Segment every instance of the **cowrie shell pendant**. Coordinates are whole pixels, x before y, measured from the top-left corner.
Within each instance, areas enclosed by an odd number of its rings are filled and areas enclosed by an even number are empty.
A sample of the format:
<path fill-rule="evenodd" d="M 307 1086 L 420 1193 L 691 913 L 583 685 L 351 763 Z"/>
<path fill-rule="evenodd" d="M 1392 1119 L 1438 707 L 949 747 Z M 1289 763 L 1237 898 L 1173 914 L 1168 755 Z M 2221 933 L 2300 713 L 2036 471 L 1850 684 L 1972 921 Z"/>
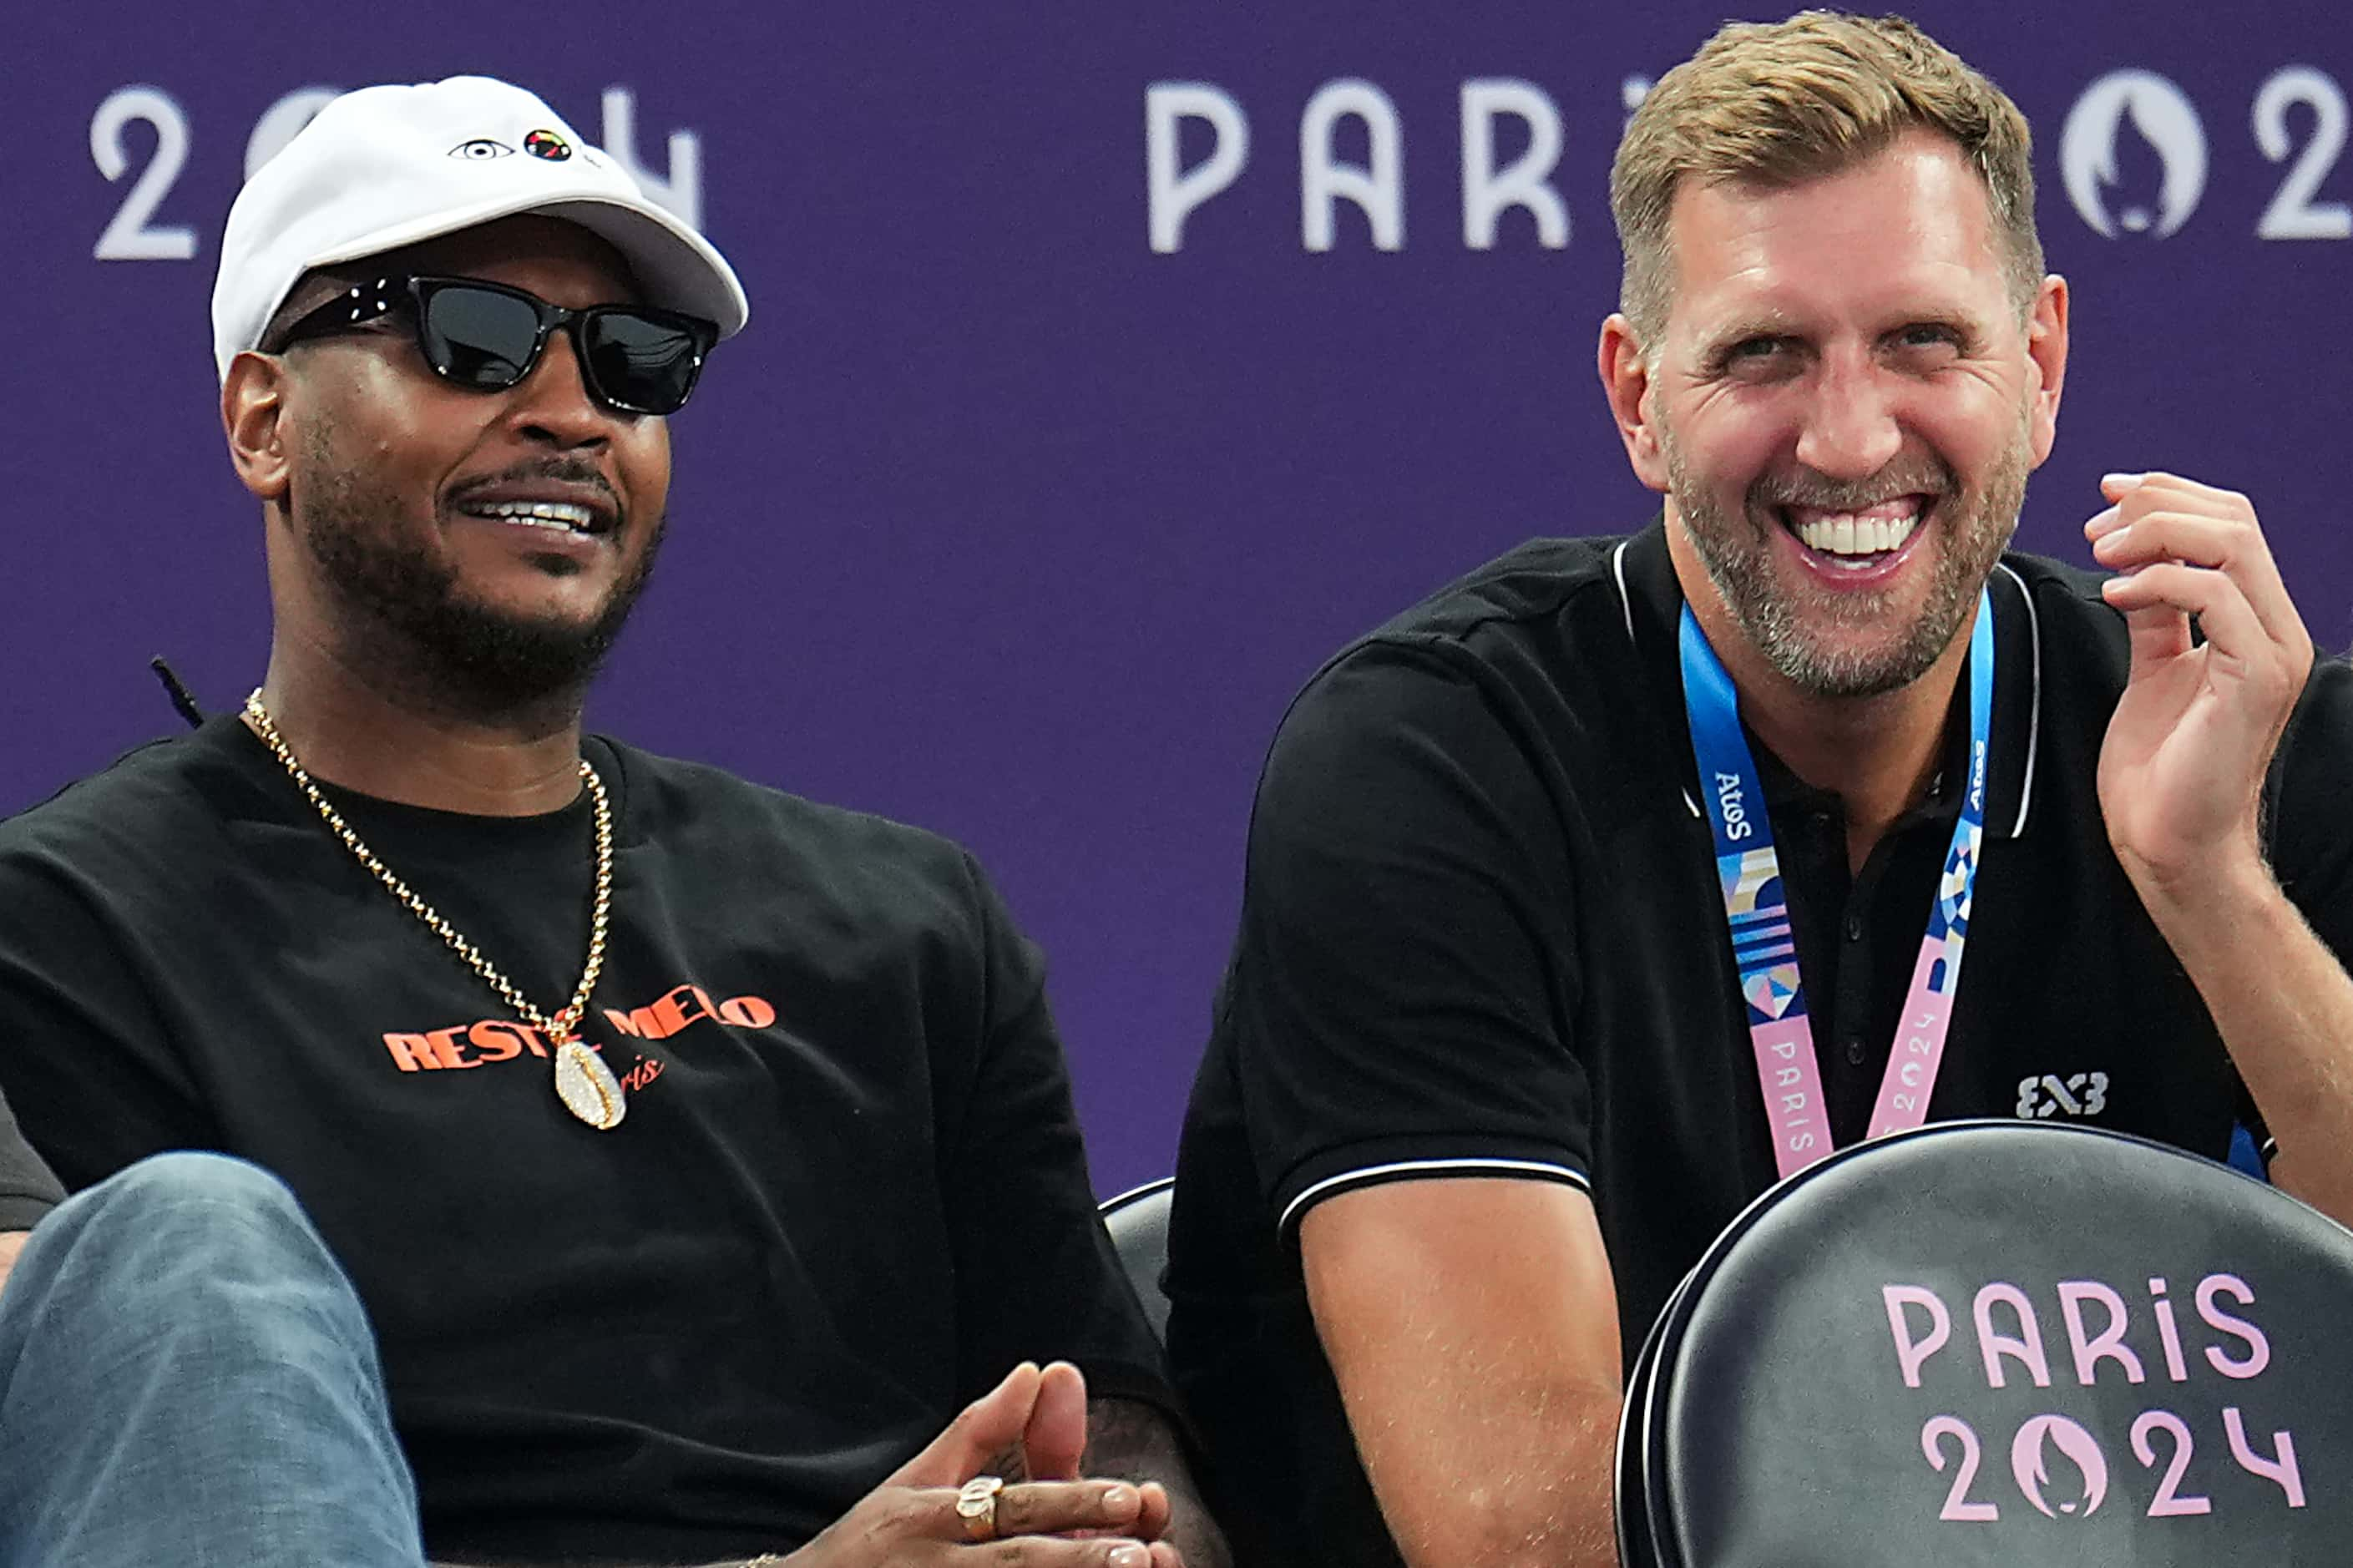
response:
<path fill-rule="evenodd" d="M 576 1038 L 562 1040 L 554 1055 L 554 1090 L 565 1108 L 579 1120 L 603 1131 L 618 1126 L 626 1113 L 626 1100 L 621 1084 L 599 1054 Z"/>

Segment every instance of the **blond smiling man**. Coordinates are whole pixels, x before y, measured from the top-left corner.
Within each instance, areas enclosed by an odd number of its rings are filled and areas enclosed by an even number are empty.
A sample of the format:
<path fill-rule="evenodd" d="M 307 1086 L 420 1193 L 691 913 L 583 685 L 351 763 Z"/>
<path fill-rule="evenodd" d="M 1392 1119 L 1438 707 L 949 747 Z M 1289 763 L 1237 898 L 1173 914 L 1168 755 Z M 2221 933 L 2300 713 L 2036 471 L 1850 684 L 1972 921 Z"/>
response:
<path fill-rule="evenodd" d="M 1634 472 L 1664 499 L 1662 517 L 1631 536 L 1533 542 L 1456 583 L 1335 656 L 1285 716 L 1259 785 L 1238 942 L 1180 1152 L 1172 1239 L 1172 1361 L 1211 1442 L 1214 1494 L 1239 1544 L 1273 1562 L 1460 1567 L 1610 1562 L 1609 1468 L 1623 1361 L 1708 1239 L 1775 1179 L 1873 1132 L 1962 1116 L 2066 1116 L 2221 1157 L 2241 1125 L 2276 1136 L 2275 1180 L 2342 1219 L 2353 1209 L 2353 849 L 2337 826 L 2341 782 L 2353 768 L 2353 673 L 2315 656 L 2246 498 L 2169 473 L 2116 474 L 2073 507 L 2107 578 L 2006 551 L 2031 472 L 2052 450 L 2067 359 L 2070 289 L 2042 269 L 2024 119 L 1996 87 L 1906 22 L 1808 13 L 1776 26 L 1728 26 L 1649 95 L 1618 150 L 1611 195 L 1625 258 L 1621 310 L 1599 331 L 1599 379 Z"/>

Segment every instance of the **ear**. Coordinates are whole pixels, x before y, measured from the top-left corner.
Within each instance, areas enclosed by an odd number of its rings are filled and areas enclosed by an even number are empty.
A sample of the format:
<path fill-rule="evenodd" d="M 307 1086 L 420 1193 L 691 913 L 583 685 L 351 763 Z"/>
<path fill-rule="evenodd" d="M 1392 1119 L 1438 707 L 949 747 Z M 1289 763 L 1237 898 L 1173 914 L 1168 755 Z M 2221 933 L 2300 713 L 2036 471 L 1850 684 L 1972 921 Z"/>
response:
<path fill-rule="evenodd" d="M 2052 448 L 2068 353 L 2070 307 L 2070 289 L 2064 278 L 2054 273 L 2044 278 L 2027 324 L 2027 348 L 2031 378 L 2030 433 L 2033 465 L 2039 468 Z"/>
<path fill-rule="evenodd" d="M 1662 494 L 1669 489 L 1667 467 L 1651 409 L 1651 377 L 1631 323 L 1622 313 L 1611 313 L 1603 323 L 1598 349 L 1598 368 L 1602 385 L 1634 473 L 1646 487 Z"/>
<path fill-rule="evenodd" d="M 220 415 L 229 453 L 242 484 L 265 504 L 282 501 L 290 486 L 290 473 L 285 448 L 284 414 L 287 374 L 282 358 L 245 351 L 234 358 L 221 392 Z"/>

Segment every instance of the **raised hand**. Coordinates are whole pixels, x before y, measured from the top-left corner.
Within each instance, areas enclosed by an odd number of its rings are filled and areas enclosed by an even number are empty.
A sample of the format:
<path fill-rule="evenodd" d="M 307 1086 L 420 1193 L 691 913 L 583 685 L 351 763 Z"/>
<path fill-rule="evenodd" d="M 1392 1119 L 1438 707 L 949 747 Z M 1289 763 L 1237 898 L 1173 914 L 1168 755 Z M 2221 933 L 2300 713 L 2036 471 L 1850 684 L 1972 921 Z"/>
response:
<path fill-rule="evenodd" d="M 2179 894 L 2204 881 L 2260 868 L 2257 826 L 2264 773 L 2313 664 L 2313 645 L 2282 580 L 2248 498 L 2168 474 L 2108 475 L 2102 491 L 2114 503 L 2084 524 L 2095 560 L 2121 574 L 2103 584 L 2105 601 L 2126 614 L 2131 639 L 2131 672 L 2106 733 L 2098 770 L 2098 788 L 2110 841 L 2145 898 L 2154 889 Z M 2189 622 L 2194 614 L 2204 641 L 2193 645 Z"/>

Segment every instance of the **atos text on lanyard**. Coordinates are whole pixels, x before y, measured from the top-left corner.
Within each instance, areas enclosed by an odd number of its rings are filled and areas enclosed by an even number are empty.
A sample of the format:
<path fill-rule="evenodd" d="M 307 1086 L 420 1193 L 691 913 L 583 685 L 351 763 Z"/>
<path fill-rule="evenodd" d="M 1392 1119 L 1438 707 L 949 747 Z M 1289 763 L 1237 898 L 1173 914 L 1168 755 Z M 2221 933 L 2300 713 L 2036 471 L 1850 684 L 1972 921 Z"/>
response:
<path fill-rule="evenodd" d="M 1761 780 L 1739 722 L 1736 689 L 1686 605 L 1678 637 L 1689 729 L 1712 828 L 1725 917 L 1779 1172 L 1786 1179 L 1832 1152 L 1832 1141 L 1784 889 Z M 1970 746 L 1966 789 L 1867 1138 L 1921 1126 L 1936 1078 L 1957 985 L 1982 837 L 1994 659 L 1991 604 L 1982 591 L 1970 636 L 1968 675 Z"/>

